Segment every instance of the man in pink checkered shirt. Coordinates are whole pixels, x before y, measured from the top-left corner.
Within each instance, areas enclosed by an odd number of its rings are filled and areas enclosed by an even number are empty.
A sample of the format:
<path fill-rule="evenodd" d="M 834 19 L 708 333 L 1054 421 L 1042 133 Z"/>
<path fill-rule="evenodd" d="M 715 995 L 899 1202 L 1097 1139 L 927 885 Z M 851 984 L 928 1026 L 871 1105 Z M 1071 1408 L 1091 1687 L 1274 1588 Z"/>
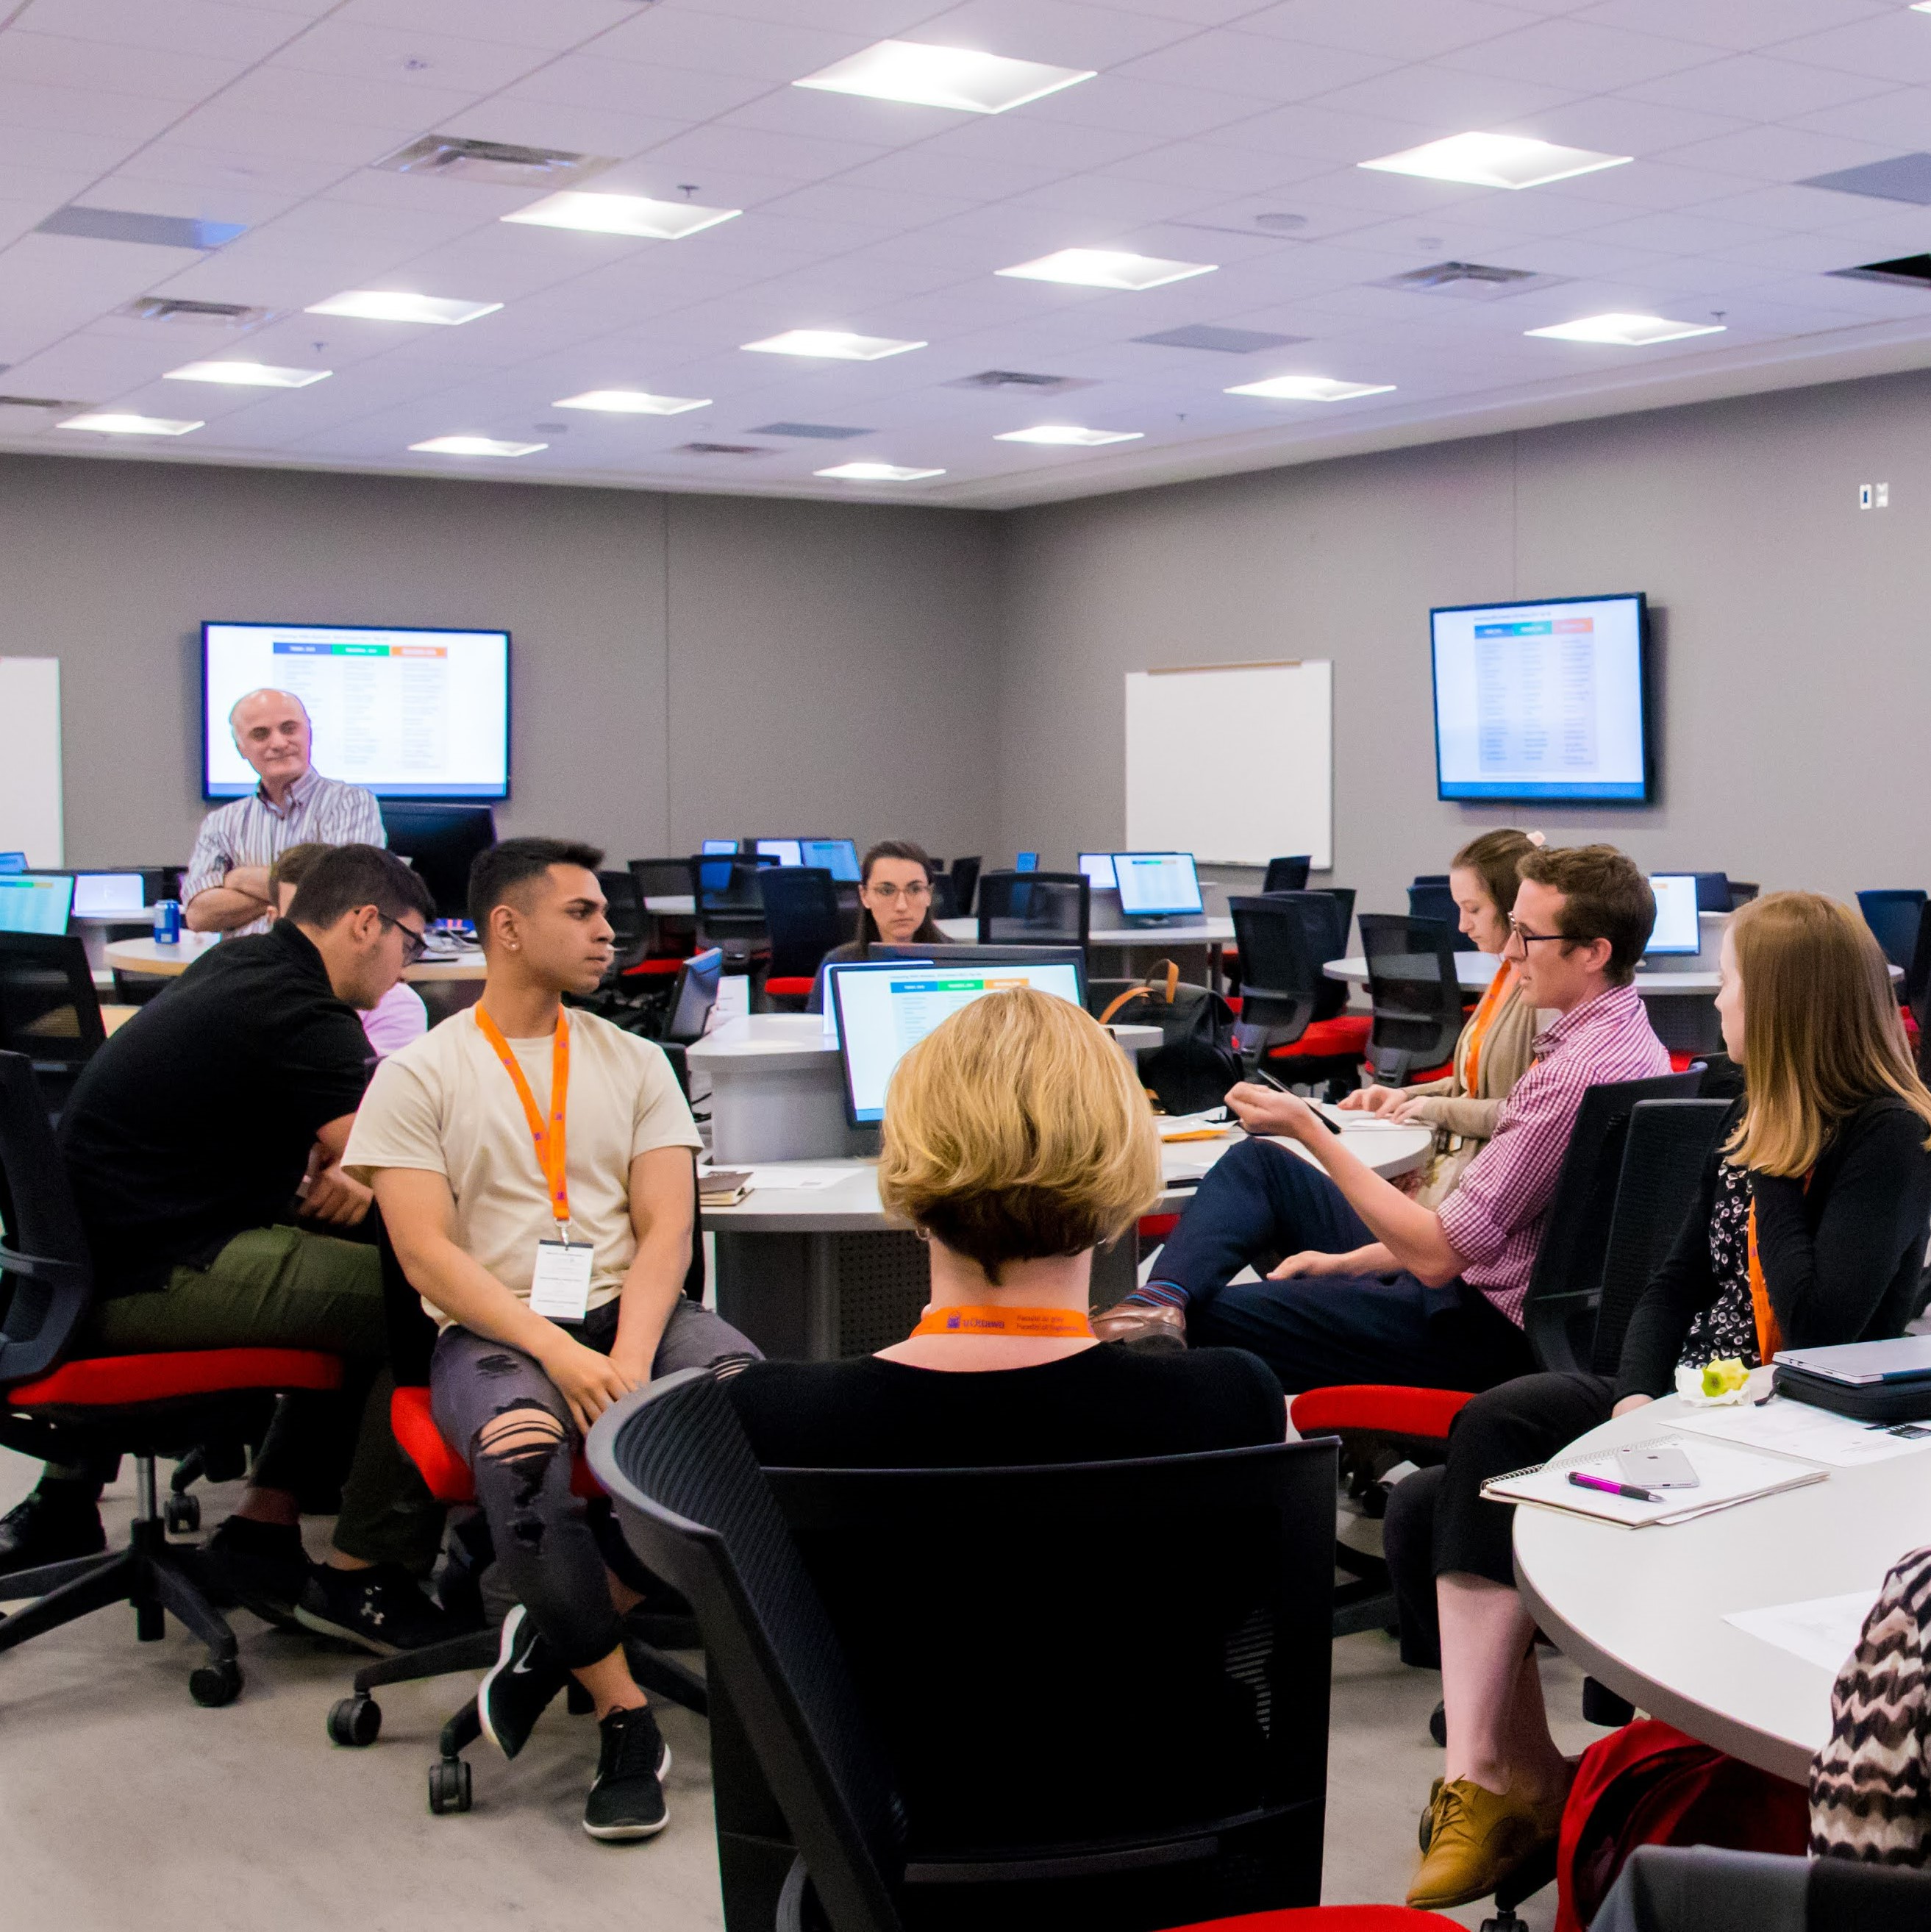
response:
<path fill-rule="evenodd" d="M 1245 1082 L 1227 1096 L 1250 1136 L 1298 1140 L 1320 1166 L 1256 1137 L 1236 1147 L 1209 1172 L 1142 1289 L 1096 1318 L 1096 1332 L 1132 1346 L 1241 1346 L 1267 1360 L 1289 1392 L 1340 1383 L 1379 1383 L 1480 1390 L 1534 1368 L 1522 1329 L 1522 1306 L 1576 1115 L 1588 1088 L 1669 1072 L 1669 1055 L 1651 1029 L 1632 976 L 1651 934 L 1655 904 L 1646 878 L 1616 848 L 1594 845 L 1537 852 L 1525 858 L 1504 962 L 1519 978 L 1528 1004 L 1555 1016 L 1534 1042 L 1535 1060 L 1503 1106 L 1497 1128 L 1438 1209 L 1424 1208 L 1375 1174 L 1297 1097 Z M 1265 1280 L 1234 1285 L 1232 1274 L 1273 1262 Z"/>

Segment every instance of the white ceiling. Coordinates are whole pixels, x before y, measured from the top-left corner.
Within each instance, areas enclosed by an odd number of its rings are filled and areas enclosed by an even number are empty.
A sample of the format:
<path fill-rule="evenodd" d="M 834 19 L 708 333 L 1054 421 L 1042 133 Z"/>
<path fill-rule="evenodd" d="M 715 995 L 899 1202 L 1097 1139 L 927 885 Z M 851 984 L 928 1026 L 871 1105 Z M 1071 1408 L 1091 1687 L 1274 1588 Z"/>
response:
<path fill-rule="evenodd" d="M 136 441 L 56 429 L 52 414 L 0 407 L 0 448 L 1001 506 L 1333 453 L 1931 363 L 1931 291 L 1830 278 L 1828 271 L 1927 249 L 1931 207 L 1797 185 L 1804 178 L 1931 148 L 1931 16 L 1893 0 L 25 0 L 0 27 L 0 392 L 207 422 L 188 436 Z M 747 211 L 685 241 L 658 243 L 501 223 L 544 192 L 375 171 L 371 163 L 430 132 L 619 156 L 587 186 Z M 988 117 L 796 88 L 790 82 L 889 36 L 1099 71 L 1096 80 Z M 1635 156 L 1632 164 L 1522 192 L 1472 188 L 1360 170 L 1358 162 L 1474 128 Z M 1217 263 L 1217 272 L 1138 294 L 997 278 L 997 269 L 1074 246 Z M 238 238 L 207 253 L 34 232 L 54 210 L 72 205 L 247 224 Z M 503 303 L 500 311 L 454 329 L 306 315 L 304 304 L 369 286 Z M 1527 329 L 1612 309 L 1725 323 L 1725 333 L 1640 350 L 1526 338 Z M 865 365 L 743 353 L 740 344 L 803 326 L 925 340 L 929 347 Z M 1381 288 L 1384 278 L 1449 258 L 1534 271 L 1561 281 L 1489 301 Z M 228 354 L 337 372 L 301 390 L 263 392 L 160 380 L 181 363 Z M 263 305 L 283 314 L 246 335 L 112 315 L 146 294 Z M 1393 392 L 1333 405 L 1225 395 L 1228 386 L 1288 373 L 1395 385 Z M 558 398 L 620 386 L 716 400 L 673 418 L 555 412 Z M 1246 356 L 1142 345 L 1133 338 L 1198 323 L 1293 335 L 1304 343 Z M 1144 440 L 1092 452 L 1001 443 L 997 433 L 1052 421 L 1144 433 Z M 1091 386 L 1051 400 L 946 386 L 988 368 L 1077 377 Z M 549 444 L 514 460 L 415 456 L 409 444 L 454 432 Z M 899 488 L 819 482 L 813 470 L 859 458 L 947 472 Z M 859 426 L 871 434 L 838 442 L 751 434 L 776 421 Z M 677 454 L 692 440 L 768 446 L 754 458 Z M 1262 213 L 1304 217 L 1290 235 L 1256 228 Z"/>

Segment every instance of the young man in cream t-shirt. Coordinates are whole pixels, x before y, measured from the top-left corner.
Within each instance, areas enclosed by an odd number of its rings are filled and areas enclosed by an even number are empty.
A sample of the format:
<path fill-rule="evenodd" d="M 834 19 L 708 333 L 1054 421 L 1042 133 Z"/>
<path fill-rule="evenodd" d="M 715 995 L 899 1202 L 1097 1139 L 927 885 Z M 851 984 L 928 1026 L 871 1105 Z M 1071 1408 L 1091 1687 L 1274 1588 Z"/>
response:
<path fill-rule="evenodd" d="M 469 1462 L 504 1580 L 519 1600 L 505 1622 L 499 1660 L 478 1693 L 484 1732 L 511 1756 L 571 1673 L 595 1699 L 602 1747 L 583 1823 L 598 1838 L 646 1838 L 666 1822 L 660 1780 L 669 1756 L 625 1659 L 619 1614 L 636 1596 L 606 1568 L 608 1507 L 570 1494 L 575 1440 L 612 1402 L 656 1376 L 694 1366 L 740 1366 L 758 1352 L 741 1334 L 682 1294 L 692 1241 L 697 1132 L 673 1072 L 659 1049 L 582 1010 L 565 1011 L 561 994 L 592 992 L 610 966 L 613 940 L 591 846 L 518 838 L 481 855 L 471 874 L 470 910 L 488 968 L 481 1000 L 382 1062 L 359 1109 L 343 1165 L 373 1187 L 400 1264 L 442 1328 L 430 1368 L 433 1414 L 444 1437 Z"/>

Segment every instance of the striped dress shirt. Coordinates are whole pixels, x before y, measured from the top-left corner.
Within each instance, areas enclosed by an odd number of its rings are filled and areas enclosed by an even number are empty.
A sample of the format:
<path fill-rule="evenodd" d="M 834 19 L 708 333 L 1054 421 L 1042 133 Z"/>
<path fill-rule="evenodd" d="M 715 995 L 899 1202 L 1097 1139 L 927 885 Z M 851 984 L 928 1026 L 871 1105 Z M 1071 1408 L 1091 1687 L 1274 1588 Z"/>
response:
<path fill-rule="evenodd" d="M 237 866 L 269 866 L 282 852 L 298 844 L 313 842 L 334 845 L 358 842 L 385 847 L 386 837 L 376 800 L 365 788 L 324 778 L 311 768 L 291 786 L 283 806 L 271 805 L 260 789 L 210 812 L 202 823 L 181 889 L 184 906 L 204 891 L 220 885 L 227 872 Z M 265 917 L 232 930 L 231 938 L 266 931 L 270 922 Z"/>
<path fill-rule="evenodd" d="M 1563 1016 L 1536 1037 L 1535 1060 L 1504 1102 L 1495 1132 L 1437 1210 L 1443 1232 L 1465 1264 L 1462 1276 L 1517 1326 L 1576 1115 L 1588 1087 L 1657 1076 L 1670 1071 L 1669 1054 L 1651 1028 L 1641 995 L 1633 985 L 1612 988 Z"/>

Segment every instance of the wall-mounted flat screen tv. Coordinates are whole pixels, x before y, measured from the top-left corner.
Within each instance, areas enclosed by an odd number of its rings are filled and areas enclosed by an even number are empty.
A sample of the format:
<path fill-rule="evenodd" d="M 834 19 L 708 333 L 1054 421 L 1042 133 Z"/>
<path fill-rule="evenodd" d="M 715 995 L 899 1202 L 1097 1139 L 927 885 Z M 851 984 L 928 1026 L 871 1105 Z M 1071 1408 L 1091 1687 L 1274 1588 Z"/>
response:
<path fill-rule="evenodd" d="M 301 699 L 313 724 L 313 764 L 325 776 L 365 786 L 382 797 L 484 800 L 505 799 L 509 794 L 509 634 L 505 632 L 205 622 L 202 626 L 204 796 L 210 800 L 239 797 L 255 790 L 259 780 L 235 746 L 228 716 L 238 698 L 264 686 L 288 690 Z"/>
<path fill-rule="evenodd" d="M 1431 618 L 1438 796 L 1444 800 L 1648 802 L 1653 792 L 1645 597 L 1635 594 L 1434 609 Z"/>

